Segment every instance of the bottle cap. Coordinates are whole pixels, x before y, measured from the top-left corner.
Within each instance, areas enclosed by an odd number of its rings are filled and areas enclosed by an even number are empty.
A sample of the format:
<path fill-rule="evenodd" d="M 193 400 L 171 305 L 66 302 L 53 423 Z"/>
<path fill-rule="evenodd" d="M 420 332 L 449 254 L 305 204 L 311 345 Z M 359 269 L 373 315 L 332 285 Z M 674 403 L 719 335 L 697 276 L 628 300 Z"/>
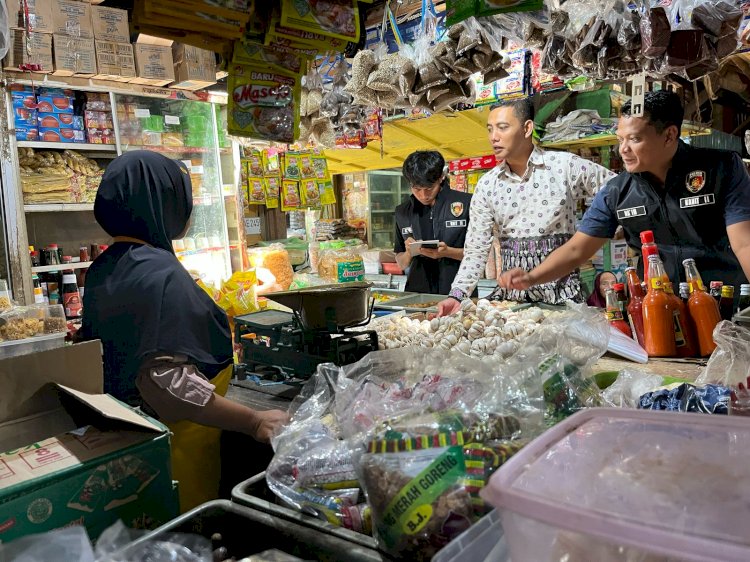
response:
<path fill-rule="evenodd" d="M 57 249 L 58 247 L 58 245 L 53 243 L 54 244 L 49 244 L 48 249 Z"/>
<path fill-rule="evenodd" d="M 711 281 L 710 284 L 710 288 L 715 288 L 719 289 L 722 288 L 723 284 L 723 282 L 721 281 Z"/>
<path fill-rule="evenodd" d="M 627 266 L 625 270 L 626 272 L 632 270 L 636 271 L 636 267 L 634 266 Z"/>
<path fill-rule="evenodd" d="M 640 234 L 640 239 L 642 244 L 653 243 L 654 239 L 653 232 L 649 230 L 650 231 L 642 231 Z"/>
<path fill-rule="evenodd" d="M 617 283 L 613 284 L 614 291 L 624 291 L 625 289 L 625 285 L 622 283 Z"/>
<path fill-rule="evenodd" d="M 750 284 L 741 284 L 740 288 L 741 294 L 750 294 Z"/>
<path fill-rule="evenodd" d="M 29 245 L 29 252 L 32 253 L 35 251 L 35 247 L 33 245 Z"/>
<path fill-rule="evenodd" d="M 694 265 L 695 263 L 695 259 L 691 258 L 690 258 L 683 260 L 683 262 L 682 262 L 684 266 L 690 265 Z"/>
<path fill-rule="evenodd" d="M 724 297 L 730 298 L 734 296 L 734 287 L 731 285 L 723 285 L 721 291 L 721 296 Z"/>

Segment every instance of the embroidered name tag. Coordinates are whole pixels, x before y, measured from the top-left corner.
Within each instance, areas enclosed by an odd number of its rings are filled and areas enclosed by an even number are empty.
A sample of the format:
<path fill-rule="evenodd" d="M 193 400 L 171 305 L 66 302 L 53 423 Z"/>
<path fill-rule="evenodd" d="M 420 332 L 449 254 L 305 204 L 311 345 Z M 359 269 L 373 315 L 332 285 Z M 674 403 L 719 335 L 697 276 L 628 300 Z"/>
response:
<path fill-rule="evenodd" d="M 632 218 L 646 215 L 646 211 L 645 206 L 638 206 L 633 208 L 623 209 L 617 209 L 617 218 L 621 220 L 624 219 Z"/>
<path fill-rule="evenodd" d="M 409 227 L 405 227 L 401 229 L 402 235 L 409 235 L 413 233 L 412 227 L 410 225 Z"/>
<path fill-rule="evenodd" d="M 446 228 L 466 227 L 467 225 L 467 221 L 465 220 L 450 220 L 445 223 Z"/>
<path fill-rule="evenodd" d="M 689 197 L 680 199 L 680 208 L 687 208 L 715 204 L 715 194 L 705 194 L 699 196 Z"/>

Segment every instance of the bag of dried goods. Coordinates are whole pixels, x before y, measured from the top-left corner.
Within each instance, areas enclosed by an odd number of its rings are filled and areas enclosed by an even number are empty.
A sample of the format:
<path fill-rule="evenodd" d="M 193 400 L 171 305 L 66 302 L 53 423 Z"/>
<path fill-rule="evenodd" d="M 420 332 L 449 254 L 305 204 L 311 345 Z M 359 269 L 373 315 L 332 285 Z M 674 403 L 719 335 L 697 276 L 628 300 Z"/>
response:
<path fill-rule="evenodd" d="M 365 275 L 364 262 L 359 252 L 361 246 L 357 247 L 345 247 L 330 249 L 324 249 L 324 243 L 321 243 L 318 264 L 318 275 L 332 283 L 342 283 L 354 281 L 365 281 Z"/>
<path fill-rule="evenodd" d="M 266 269 L 273 275 L 278 286 L 276 290 L 285 291 L 289 289 L 293 278 L 293 270 L 287 250 L 280 244 L 274 244 L 268 247 L 248 249 L 248 256 L 251 266 L 260 269 Z"/>

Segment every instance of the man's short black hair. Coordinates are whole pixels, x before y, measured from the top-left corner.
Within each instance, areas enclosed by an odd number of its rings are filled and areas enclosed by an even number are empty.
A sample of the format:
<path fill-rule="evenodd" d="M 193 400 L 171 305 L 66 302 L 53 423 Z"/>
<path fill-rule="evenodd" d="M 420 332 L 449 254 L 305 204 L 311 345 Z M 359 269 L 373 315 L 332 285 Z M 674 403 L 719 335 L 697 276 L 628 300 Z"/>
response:
<path fill-rule="evenodd" d="M 416 151 L 409 155 L 404 162 L 402 170 L 403 175 L 412 187 L 430 187 L 440 180 L 444 173 L 445 161 L 442 155 L 437 151 Z"/>
<path fill-rule="evenodd" d="M 643 112 L 645 117 L 658 133 L 662 133 L 667 128 L 675 125 L 680 132 L 684 117 L 684 110 L 679 96 L 675 92 L 664 90 L 659 90 L 645 93 L 644 106 Z M 621 114 L 625 116 L 631 116 L 632 107 L 630 100 L 622 105 Z"/>
<path fill-rule="evenodd" d="M 529 120 L 533 121 L 535 116 L 534 105 L 530 98 L 521 98 L 523 99 L 511 100 L 497 103 L 490 105 L 490 111 L 503 107 L 511 107 L 522 125 Z"/>

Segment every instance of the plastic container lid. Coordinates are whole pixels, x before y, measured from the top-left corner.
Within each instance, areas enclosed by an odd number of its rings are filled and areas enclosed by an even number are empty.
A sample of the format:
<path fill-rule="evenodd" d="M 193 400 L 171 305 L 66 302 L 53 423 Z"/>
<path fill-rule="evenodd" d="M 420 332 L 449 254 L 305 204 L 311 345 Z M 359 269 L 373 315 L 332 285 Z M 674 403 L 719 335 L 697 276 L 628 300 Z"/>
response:
<path fill-rule="evenodd" d="M 750 284 L 741 284 L 740 289 L 741 294 L 750 294 Z"/>
<path fill-rule="evenodd" d="M 711 281 L 709 287 L 712 288 L 722 288 L 723 286 L 723 282 L 721 281 Z"/>
<path fill-rule="evenodd" d="M 653 232 L 649 230 L 650 231 L 642 231 L 640 234 L 640 239 L 642 244 L 653 243 L 654 243 L 654 239 Z"/>
<path fill-rule="evenodd" d="M 581 411 L 546 432 L 524 448 L 499 469 L 480 494 L 494 506 L 559 528 L 594 536 L 617 545 L 626 545 L 663 554 L 671 559 L 702 560 L 750 560 L 750 534 L 746 528 L 750 517 L 750 487 L 746 471 L 750 463 L 750 424 L 746 418 L 712 415 L 598 408 Z"/>

